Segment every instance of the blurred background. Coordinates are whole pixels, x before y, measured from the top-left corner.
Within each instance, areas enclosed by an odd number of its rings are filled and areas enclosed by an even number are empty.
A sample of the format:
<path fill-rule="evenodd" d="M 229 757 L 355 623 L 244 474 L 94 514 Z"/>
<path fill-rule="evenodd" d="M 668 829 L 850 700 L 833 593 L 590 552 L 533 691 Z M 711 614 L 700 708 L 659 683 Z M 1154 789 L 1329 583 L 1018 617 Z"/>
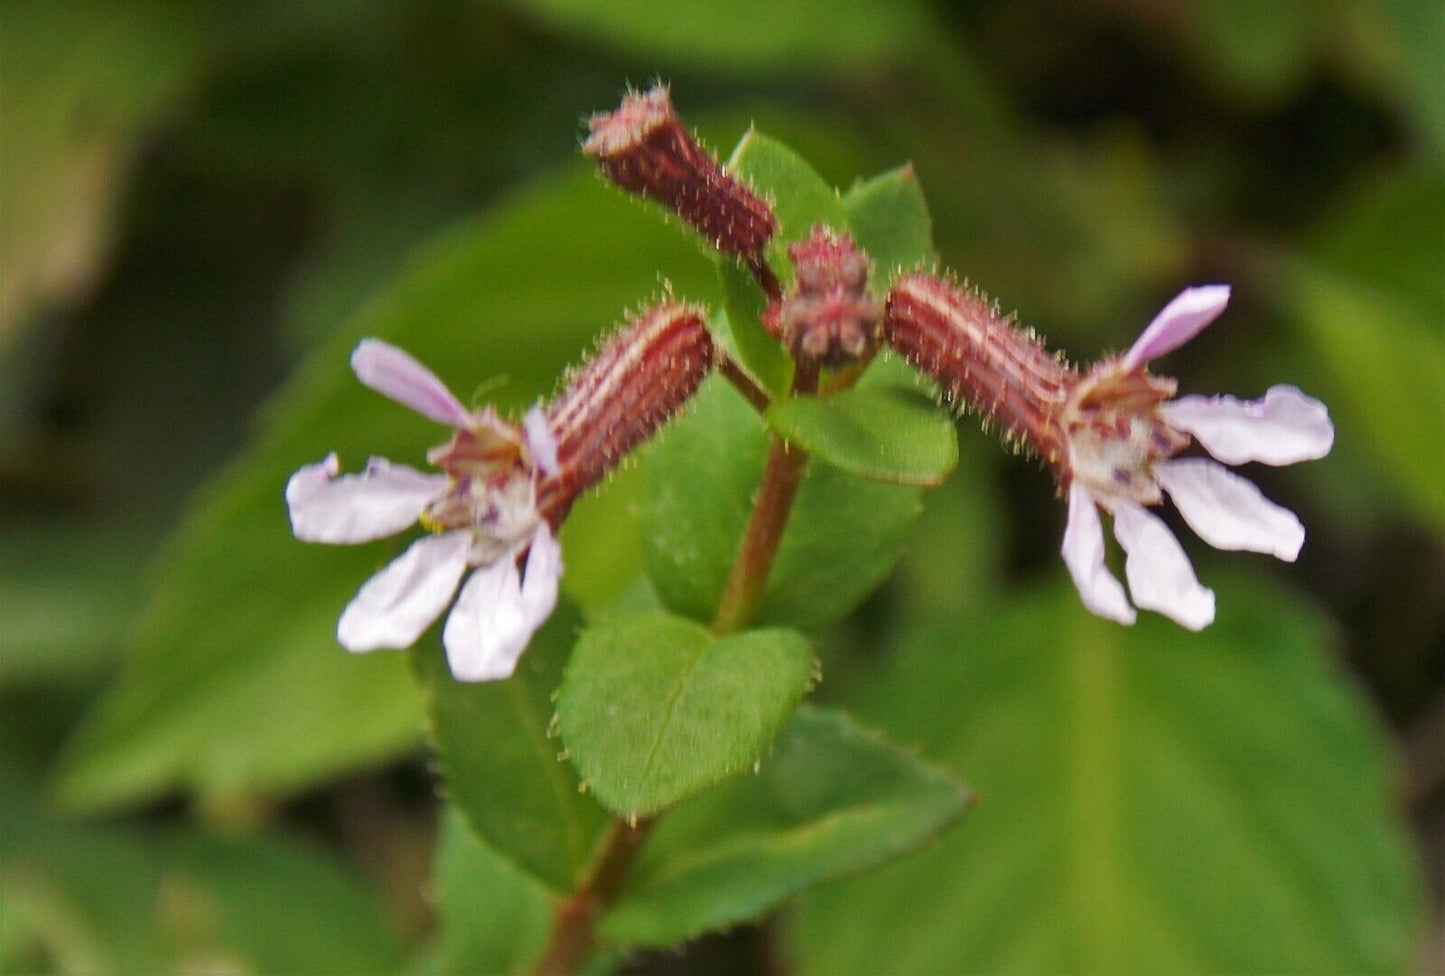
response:
<path fill-rule="evenodd" d="M 1296 567 L 1185 544 L 1226 608 L 1209 654 L 1166 626 L 1145 625 L 1120 643 L 1142 714 L 1190 714 L 1189 736 L 1241 729 L 1198 776 L 1180 759 L 1179 815 L 1237 826 L 1241 840 L 1200 841 L 1199 859 L 1249 860 L 1326 932 L 1380 951 L 1322 957 L 1445 971 L 1445 393 L 1445 6 L 1431 0 L 1205 0 L 776 1 L 769 4 L 447 0 L 164 3 L 10 0 L 0 13 L 0 966 L 14 972 L 397 970 L 435 938 L 430 876 L 437 804 L 405 662 L 349 659 L 332 644 L 331 621 L 380 553 L 314 554 L 288 538 L 280 494 L 287 472 L 339 446 L 350 464 L 420 430 L 350 383 L 344 355 L 360 333 L 394 336 L 462 389 L 506 373 L 503 402 L 524 403 L 664 277 L 689 298 L 716 300 L 707 257 L 684 233 L 601 184 L 577 152 L 582 120 L 635 86 L 666 79 L 682 116 L 724 155 L 751 122 L 795 147 L 838 187 L 910 160 L 930 201 L 939 256 L 1080 362 L 1121 347 L 1185 284 L 1231 281 L 1232 308 L 1212 331 L 1165 364 L 1186 391 L 1256 396 L 1274 382 L 1294 383 L 1330 404 L 1339 441 L 1325 462 L 1248 474 L 1304 519 L 1310 538 Z M 824 640 L 825 696 L 842 702 L 980 785 L 984 805 L 952 831 L 989 848 L 989 802 L 1047 804 L 1048 787 L 1009 779 L 1015 769 L 1069 766 L 1065 736 L 1034 742 L 1053 714 L 1013 705 L 1017 689 L 1052 673 L 1043 647 L 1074 622 L 1056 555 L 1064 515 L 1048 478 L 963 420 L 960 475 L 934 494 L 895 578 Z M 821 893 L 781 923 L 631 963 L 643 971 L 752 969 L 761 947 L 817 972 L 848 964 L 832 925 L 887 922 L 840 891 Z M 640 569 L 624 475 L 569 532 L 600 543 L 568 563 L 573 598 L 597 613 Z M 895 667 L 920 645 L 960 661 L 961 709 L 991 721 L 946 743 L 889 716 L 919 714 Z M 1119 775 L 1144 790 L 1118 817 L 1168 847 L 1145 788 L 1169 761 L 1159 739 L 1131 738 Z M 965 926 L 953 957 L 986 968 L 1097 968 L 1070 956 L 990 955 L 1026 935 Z M 1184 932 L 1191 969 L 1251 968 L 1214 944 L 1290 945 L 1279 931 L 1239 932 Z M 1004 864 L 976 885 L 960 848 L 960 884 L 1024 917 L 1043 918 Z M 1154 891 L 1233 889 L 1143 849 Z M 1325 863 L 1346 836 L 1367 837 L 1354 868 Z M 1160 897 L 1188 930 L 1210 906 Z M 1312 787 L 1270 792 L 1300 768 L 1319 771 Z M 1234 654 L 1255 682 L 1206 672 Z M 1217 678 L 1192 706 L 1170 696 Z M 1018 670 L 969 671 L 991 653 Z"/>

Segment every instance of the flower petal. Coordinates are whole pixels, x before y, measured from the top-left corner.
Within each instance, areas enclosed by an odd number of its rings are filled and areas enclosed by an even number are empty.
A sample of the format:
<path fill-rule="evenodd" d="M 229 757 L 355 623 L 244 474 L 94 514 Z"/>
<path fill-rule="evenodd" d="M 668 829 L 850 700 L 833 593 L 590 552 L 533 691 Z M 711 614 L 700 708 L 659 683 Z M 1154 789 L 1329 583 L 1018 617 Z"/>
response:
<path fill-rule="evenodd" d="M 364 339 L 358 344 L 351 357 L 352 368 L 363 384 L 437 422 L 459 428 L 470 427 L 472 416 L 438 377 L 403 350 L 377 339 Z"/>
<path fill-rule="evenodd" d="M 1136 504 L 1122 500 L 1114 505 L 1114 533 L 1126 552 L 1126 575 L 1135 605 L 1162 613 L 1188 629 L 1199 630 L 1213 621 L 1215 614 L 1215 600 L 1213 592 L 1199 584 L 1188 559 L 1177 540 L 1161 520 Z"/>
<path fill-rule="evenodd" d="M 301 541 L 334 544 L 349 544 L 365 542 L 395 534 L 413 524 L 429 503 L 447 491 L 450 482 L 444 476 L 430 475 L 378 458 L 371 459 L 364 473 L 335 478 L 340 466 L 334 452 L 321 462 L 301 468 L 287 481 L 286 496 L 293 533 Z"/>
<path fill-rule="evenodd" d="M 1148 325 L 1122 359 L 1122 365 L 1127 369 L 1136 368 L 1187 343 L 1223 311 L 1229 299 L 1230 287 L 1226 285 L 1210 285 L 1187 288 L 1167 304 Z"/>
<path fill-rule="evenodd" d="M 527 411 L 524 417 L 523 427 L 527 445 L 533 461 L 545 475 L 554 475 L 558 471 L 558 443 L 548 421 L 545 411 L 538 405 Z"/>
<path fill-rule="evenodd" d="M 453 677 L 461 681 L 485 681 L 509 678 L 532 636 L 555 608 L 562 566 L 560 547 L 544 522 L 533 534 L 523 582 L 510 554 L 477 571 L 468 579 L 444 628 L 443 639 Z"/>
<path fill-rule="evenodd" d="M 1231 396 L 1210 397 L 1186 396 L 1161 404 L 1160 413 L 1171 425 L 1192 435 L 1217 459 L 1228 464 L 1237 464 L 1253 461 L 1279 466 L 1320 458 L 1328 454 L 1333 444 L 1334 432 L 1325 405 L 1291 386 L 1272 386 L 1261 400 L 1241 401 Z"/>
<path fill-rule="evenodd" d="M 523 608 L 534 630 L 552 613 L 557 601 L 559 580 L 562 573 L 561 546 L 553 537 L 547 523 L 543 522 L 535 531 L 532 538 L 521 593 Z"/>
<path fill-rule="evenodd" d="M 305 506 L 320 493 L 324 492 L 331 481 L 338 474 L 340 466 L 338 457 L 333 451 L 319 462 L 299 468 L 288 480 L 285 491 L 285 496 L 290 513 L 294 532 L 296 527 L 296 508 Z"/>
<path fill-rule="evenodd" d="M 1098 615 L 1125 624 L 1134 624 L 1136 617 L 1135 611 L 1129 604 L 1122 587 L 1105 565 L 1103 529 L 1093 500 L 1085 488 L 1076 482 L 1070 487 L 1068 519 L 1064 535 L 1061 553 L 1086 608 Z"/>
<path fill-rule="evenodd" d="M 1155 467 L 1157 479 L 1195 533 L 1216 549 L 1243 550 L 1271 554 L 1284 561 L 1294 562 L 1304 541 L 1305 531 L 1298 518 L 1290 511 L 1268 500 L 1253 483 L 1202 457 L 1170 461 Z"/>
<path fill-rule="evenodd" d="M 456 605 L 449 616 L 443 632 L 443 641 L 452 675 L 459 681 L 475 682 L 502 679 L 510 676 L 532 633 L 523 607 L 519 574 L 511 556 L 503 557 L 475 571 L 464 585 Z"/>
<path fill-rule="evenodd" d="M 381 648 L 403 648 L 412 644 L 440 614 L 450 600 L 466 567 L 470 538 L 465 531 L 421 538 L 368 581 L 344 610 L 337 627 L 338 641 L 350 651 L 366 651 Z"/>

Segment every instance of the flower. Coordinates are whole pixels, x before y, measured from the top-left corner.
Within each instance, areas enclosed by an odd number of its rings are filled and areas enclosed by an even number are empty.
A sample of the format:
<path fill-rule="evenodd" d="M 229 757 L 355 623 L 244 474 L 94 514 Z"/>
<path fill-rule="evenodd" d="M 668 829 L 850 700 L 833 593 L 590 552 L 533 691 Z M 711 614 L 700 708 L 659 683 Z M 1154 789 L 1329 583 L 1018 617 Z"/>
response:
<path fill-rule="evenodd" d="M 453 675 L 461 681 L 483 681 L 509 677 L 532 635 L 554 610 L 562 567 L 560 547 L 553 535 L 574 502 L 685 405 L 713 366 L 714 350 L 704 309 L 666 298 L 640 311 L 577 369 L 551 405 L 528 410 L 520 425 L 505 422 L 490 408 L 469 412 L 435 375 L 403 351 L 373 338 L 362 341 L 352 354 L 352 369 L 365 385 L 455 431 L 450 441 L 429 451 L 427 457 L 443 473 L 429 474 L 373 457 L 361 474 L 340 476 L 335 454 L 295 472 L 285 490 L 294 535 L 304 541 L 337 544 L 363 543 L 398 533 L 418 522 L 431 531 L 367 582 L 344 610 L 337 627 L 338 642 L 351 651 L 409 647 L 441 614 L 462 587 L 441 634 Z M 516 564 L 527 553 L 524 574 Z"/>
<path fill-rule="evenodd" d="M 340 476 L 336 454 L 298 470 L 287 483 L 286 496 L 293 533 L 302 541 L 351 545 L 393 535 L 419 522 L 430 531 L 369 580 L 342 612 L 337 628 L 338 642 L 353 652 L 411 646 L 441 614 L 461 587 L 442 634 L 450 670 L 459 681 L 484 681 L 509 677 L 534 632 L 550 615 L 556 603 L 562 566 L 560 547 L 536 503 L 539 481 L 556 471 L 558 447 L 544 412 L 533 407 L 520 427 L 501 420 L 492 408 L 469 412 L 434 374 L 400 349 L 370 338 L 357 345 L 350 362 L 363 384 L 437 422 L 456 429 L 451 441 L 428 452 L 428 460 L 444 473 L 429 474 L 373 457 L 361 474 Z M 516 560 L 527 551 L 525 573 L 519 573 Z"/>
<path fill-rule="evenodd" d="M 1194 439 L 1224 465 L 1256 461 L 1278 466 L 1325 456 L 1333 444 L 1333 430 L 1325 406 L 1290 386 L 1274 386 L 1258 401 L 1242 402 L 1232 397 L 1175 397 L 1176 381 L 1147 373 L 1148 363 L 1188 342 L 1222 312 L 1230 295 L 1226 285 L 1189 288 L 1168 303 L 1123 356 L 1105 360 L 1083 375 L 1047 351 L 1034 333 L 1020 329 L 980 293 L 925 271 L 898 276 L 888 294 L 883 335 L 909 362 L 939 382 L 945 397 L 977 412 L 1001 427 L 1010 444 L 1030 450 L 1052 469 L 1069 504 L 1062 555 L 1085 604 L 1094 613 L 1130 625 L 1136 616 L 1118 580 L 1107 570 L 1100 508 L 1112 515 L 1115 535 L 1126 552 L 1125 572 L 1135 605 L 1165 614 L 1187 628 L 1198 630 L 1214 619 L 1214 593 L 1199 584 L 1180 545 L 1161 520 L 1147 510 L 1168 495 L 1195 532 L 1216 548 L 1252 550 L 1294 561 L 1305 534 L 1295 515 L 1267 500 L 1252 483 L 1209 459 L 1177 457 Z"/>
<path fill-rule="evenodd" d="M 1119 582 L 1105 566 L 1103 529 L 1097 509 L 1111 513 L 1115 537 L 1126 552 L 1125 573 L 1134 605 L 1162 613 L 1189 629 L 1199 630 L 1215 619 L 1214 593 L 1200 584 L 1178 540 L 1148 507 L 1160 504 L 1165 493 L 1195 533 L 1217 549 L 1260 551 L 1293 562 L 1304 542 L 1304 529 L 1294 514 L 1267 499 L 1255 485 L 1224 467 L 1254 461 L 1279 466 L 1324 457 L 1332 447 L 1334 432 L 1325 406 L 1290 386 L 1273 386 L 1260 400 L 1244 402 L 1232 397 L 1175 396 L 1176 381 L 1148 374 L 1146 364 L 1188 342 L 1223 311 L 1231 293 L 1226 285 L 1187 288 L 1163 309 L 1122 357 L 1104 360 L 1070 386 L 1059 416 L 1065 455 L 1057 459 L 1068 498 L 1068 517 L 1061 553 L 1086 607 L 1096 614 L 1130 625 L 1136 616 Z M 1178 456 L 1193 438 L 1215 459 Z"/>

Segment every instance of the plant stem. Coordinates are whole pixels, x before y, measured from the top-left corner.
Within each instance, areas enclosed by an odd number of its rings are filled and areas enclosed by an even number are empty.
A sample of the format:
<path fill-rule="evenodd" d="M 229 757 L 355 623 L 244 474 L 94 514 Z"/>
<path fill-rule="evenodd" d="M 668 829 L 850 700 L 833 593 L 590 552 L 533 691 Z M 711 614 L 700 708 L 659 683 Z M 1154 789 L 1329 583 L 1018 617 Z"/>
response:
<path fill-rule="evenodd" d="M 657 818 L 645 818 L 632 822 L 615 820 L 592 872 L 572 896 L 557 904 L 549 941 L 535 969 L 536 976 L 563 976 L 577 972 L 597 947 L 596 917 L 616 896 L 636 855 Z"/>
<path fill-rule="evenodd" d="M 737 558 L 713 619 L 712 630 L 720 635 L 745 629 L 754 616 L 774 560 L 807 459 L 806 452 L 774 435 L 771 441 L 765 468 L 750 520 Z"/>
<path fill-rule="evenodd" d="M 712 628 L 715 633 L 724 634 L 744 629 L 754 617 L 774 561 L 808 458 L 807 452 L 775 435 L 771 439 L 767 459 L 751 516 L 738 554 L 713 619 Z M 817 390 L 818 374 L 816 369 L 799 364 L 795 373 L 793 388 L 795 393 L 810 395 Z"/>
<path fill-rule="evenodd" d="M 771 404 L 771 397 L 733 358 L 719 351 L 717 361 L 717 369 L 760 414 Z"/>
<path fill-rule="evenodd" d="M 782 297 L 782 289 L 780 281 L 761 255 L 756 255 L 745 259 L 744 263 L 770 301 L 780 301 Z"/>

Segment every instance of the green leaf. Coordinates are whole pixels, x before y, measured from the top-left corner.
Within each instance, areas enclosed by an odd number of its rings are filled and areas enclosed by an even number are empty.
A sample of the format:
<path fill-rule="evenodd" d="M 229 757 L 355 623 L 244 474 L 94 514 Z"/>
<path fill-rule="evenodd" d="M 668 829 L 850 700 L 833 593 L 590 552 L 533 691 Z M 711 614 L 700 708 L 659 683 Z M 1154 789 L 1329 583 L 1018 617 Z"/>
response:
<path fill-rule="evenodd" d="M 713 379 L 706 382 L 686 413 L 645 453 L 642 502 L 643 544 L 649 575 L 663 604 L 676 612 L 709 622 L 727 581 L 749 516 L 767 451 L 768 435 L 757 415 L 725 381 Z M 759 609 L 758 621 L 809 630 L 845 615 L 887 575 L 900 551 L 907 528 L 920 509 L 921 489 L 863 480 L 826 464 L 808 465 Z"/>
<path fill-rule="evenodd" d="M 602 922 L 602 933 L 617 941 L 662 946 L 674 944 L 708 931 L 748 920 L 811 884 L 874 867 L 921 845 L 959 817 L 971 798 L 966 786 L 835 713 L 803 707 L 797 712 L 756 775 L 739 778 L 675 808 L 654 830 L 616 902 Z"/>
<path fill-rule="evenodd" d="M 715 316 L 713 322 L 717 340 L 727 353 L 734 356 L 763 388 L 776 396 L 784 395 L 791 385 L 793 370 L 792 360 L 782 346 L 761 323 L 760 317 L 767 305 L 767 297 L 749 273 L 730 260 L 721 260 L 718 266 L 720 285 L 724 298 L 724 306 L 721 316 Z"/>
<path fill-rule="evenodd" d="M 503 408 L 519 409 L 550 389 L 563 366 L 578 359 L 591 334 L 655 287 L 660 270 L 682 294 L 703 295 L 715 289 L 715 271 L 682 234 L 605 187 L 579 165 L 573 175 L 541 181 L 485 217 L 460 226 L 415 254 L 407 274 L 318 352 L 272 404 L 257 442 L 199 499 L 167 557 L 153 607 L 138 633 L 128 665 L 74 740 L 61 769 L 61 794 L 73 805 L 92 808 L 134 801 L 183 787 L 218 797 L 258 790 L 291 790 L 416 747 L 421 706 L 401 654 L 348 655 L 334 643 L 335 618 L 359 586 L 406 541 L 341 548 L 302 544 L 291 538 L 281 494 L 289 473 L 335 449 L 353 471 L 371 454 L 423 466 L 425 449 L 445 438 L 447 432 L 358 384 L 346 366 L 356 339 L 371 334 L 399 344 L 436 370 L 465 399 L 491 377 L 506 376 L 508 384 L 487 394 Z M 608 576 L 614 567 L 589 558 L 583 572 Z M 583 582 L 570 571 L 563 587 Z"/>
<path fill-rule="evenodd" d="M 609 474 L 600 486 L 583 495 L 568 514 L 558 536 L 567 560 L 563 586 L 589 619 L 611 610 L 622 596 L 643 577 L 644 567 L 637 512 L 643 477 L 637 466 L 624 464 Z"/>
<path fill-rule="evenodd" d="M 551 921 L 551 908 L 547 891 L 474 836 L 459 813 L 449 808 L 444 814 L 435 867 L 440 936 L 433 962 L 435 971 L 450 974 L 473 973 L 528 973 L 544 945 Z"/>
<path fill-rule="evenodd" d="M 1436 159 L 1445 154 L 1445 92 L 1439 82 L 1445 63 L 1445 11 L 1437 4 L 1421 3 L 1416 0 L 1386 0 L 1380 5 L 1380 11 L 1389 24 L 1391 37 L 1380 57 L 1382 69 L 1396 76 L 1395 86 L 1402 101 L 1408 105 L 1415 127 L 1432 148 Z"/>
<path fill-rule="evenodd" d="M 449 798 L 469 824 L 494 850 L 557 891 L 570 891 L 590 860 L 607 817 L 593 801 L 580 793 L 574 770 L 559 758 L 560 745 L 548 737 L 554 709 L 552 703 L 581 618 L 564 601 L 533 639 L 512 677 L 499 682 L 465 683 L 452 679 L 441 650 L 433 646 L 418 647 L 411 653 L 423 690 L 433 739 L 440 758 Z"/>
<path fill-rule="evenodd" d="M 0 967 L 6 972 L 53 971 L 111 973 L 146 972 L 392 972 L 401 964 L 401 951 L 370 892 L 333 860 L 294 840 L 277 836 L 227 840 L 186 832 L 158 832 L 62 822 L 14 778 L 0 774 Z M 305 918 L 304 938 L 296 936 L 298 918 Z"/>
<path fill-rule="evenodd" d="M 277 836 L 231 840 L 188 835 L 174 840 L 160 907 L 163 929 L 176 942 L 194 941 L 186 956 L 178 960 L 173 971 L 193 971 L 223 959 L 222 971 L 292 973 L 346 972 L 359 974 L 396 972 L 403 960 L 399 943 L 385 922 L 371 892 L 341 866 L 299 842 Z M 305 919 L 304 935 L 298 935 L 297 919 Z"/>
<path fill-rule="evenodd" d="M 1266 5 L 1236 3 L 1231 0 L 1210 0 L 1190 7 L 1199 58 L 1219 80 L 1245 98 L 1277 104 L 1309 82 L 1311 68 L 1327 56 L 1335 69 L 1377 100 L 1411 130 L 1412 148 L 1431 151 L 1438 158 L 1445 149 L 1445 96 L 1439 83 L 1445 63 L 1445 12 L 1440 5 L 1416 0 L 1384 0 L 1341 8 L 1308 0 L 1278 0 Z M 1369 44 L 1343 43 L 1364 37 L 1370 37 Z"/>
<path fill-rule="evenodd" d="M 1129 629 L 1090 616 L 1067 585 L 974 613 L 915 624 L 894 648 L 883 672 L 856 684 L 852 706 L 895 738 L 920 745 L 926 757 L 966 769 L 982 800 L 966 825 L 929 851 L 862 879 L 818 889 L 805 898 L 790 939 L 802 971 L 834 974 L 890 972 L 1403 972 L 1416 966 L 1423 896 L 1414 855 L 1395 808 L 1392 771 L 1377 721 L 1358 692 L 1345 682 L 1327 648 L 1329 627 L 1309 606 L 1254 577 L 1218 587 L 1219 620 L 1194 636 L 1151 614 Z"/>
<path fill-rule="evenodd" d="M 0 533 L 0 603 L 5 609 L 5 645 L 0 657 L 0 689 L 41 682 L 94 682 L 112 666 L 119 651 L 119 633 L 133 620 L 137 603 L 145 596 L 144 581 L 133 571 L 135 551 L 149 540 L 139 531 L 92 524 L 47 524 L 38 520 L 16 518 L 5 522 Z"/>
<path fill-rule="evenodd" d="M 1329 403 L 1340 439 L 1352 442 L 1374 457 L 1405 500 L 1439 529 L 1445 528 L 1445 453 L 1425 447 L 1445 438 L 1445 281 L 1439 273 L 1445 262 L 1445 180 L 1419 173 L 1402 177 L 1364 193 L 1330 225 L 1313 250 L 1313 260 L 1287 266 L 1281 293 L 1300 329 L 1328 371 L 1331 387 L 1317 392 Z"/>
<path fill-rule="evenodd" d="M 511 0 L 512 4 L 564 31 L 645 57 L 649 65 L 659 58 L 752 78 L 759 72 L 791 73 L 808 69 L 840 70 L 846 66 L 864 66 L 907 55 L 932 28 L 929 8 L 914 0 L 881 4 L 868 0 L 840 0 L 824 9 L 804 0 L 779 0 L 742 9 L 721 0 L 705 0 L 671 8 L 662 16 L 656 6 L 640 0 Z"/>
<path fill-rule="evenodd" d="M 785 286 L 793 277 L 792 265 L 786 253 L 788 244 L 807 236 L 815 224 L 825 224 L 842 233 L 848 230 L 847 215 L 837 193 L 800 156 L 778 141 L 751 130 L 741 139 L 727 165 L 729 170 L 742 178 L 751 188 L 771 202 L 780 227 L 766 249 L 767 262 Z M 726 307 L 728 335 L 741 361 L 766 388 L 779 395 L 787 390 L 792 374 L 792 363 L 783 349 L 758 320 L 768 300 L 750 274 L 730 260 L 720 259 L 719 270 Z"/>
<path fill-rule="evenodd" d="M 1240 95 L 1269 104 L 1277 103 L 1300 84 L 1310 66 L 1313 56 L 1328 36 L 1328 28 L 1340 20 L 1328 7 L 1302 0 L 1277 0 L 1269 5 L 1241 4 L 1227 0 L 1207 0 L 1194 6 L 1191 19 L 1203 61 L 1212 75 Z"/>
<path fill-rule="evenodd" d="M 849 231 L 848 216 L 838 193 L 798 154 L 782 143 L 753 129 L 743 136 L 727 163 L 728 170 L 742 178 L 755 191 L 770 201 L 778 222 L 778 230 L 768 245 L 767 260 L 784 283 L 790 282 L 794 274 L 786 252 L 789 244 L 807 237 L 814 225 L 822 223 L 839 232 Z"/>
<path fill-rule="evenodd" d="M 150 910 L 159 894 L 161 873 L 153 847 L 135 831 L 60 822 L 38 802 L 20 779 L 0 768 L 0 971 L 7 973 L 54 971 L 82 973 L 157 972 L 165 970 L 166 947 L 153 926 L 138 923 L 137 906 Z"/>
<path fill-rule="evenodd" d="M 849 390 L 829 398 L 797 397 L 773 403 L 764 414 L 766 422 L 777 434 L 802 447 L 818 459 L 865 478 L 899 484 L 940 485 L 959 460 L 954 422 L 930 403 L 906 391 L 874 388 Z"/>
<path fill-rule="evenodd" d="M 811 683 L 815 663 L 810 644 L 801 634 L 781 628 L 751 631 L 719 638 L 693 621 L 660 613 L 614 617 L 584 629 L 568 665 L 557 706 L 560 730 L 570 756 L 590 790 L 610 809 L 627 816 L 652 813 L 740 771 L 759 759 Z"/>
<path fill-rule="evenodd" d="M 1306 249 L 1310 258 L 1337 276 L 1354 278 L 1379 290 L 1397 295 L 1425 312 L 1437 336 L 1445 331 L 1445 278 L 1438 273 L 1445 258 L 1445 239 L 1439 230 L 1445 218 L 1445 175 L 1416 166 L 1378 175 L 1342 196 L 1340 209 L 1324 218 Z"/>
<path fill-rule="evenodd" d="M 1321 392 L 1332 410 L 1339 438 L 1348 438 L 1380 462 L 1380 470 L 1393 481 L 1401 496 L 1440 530 L 1445 531 L 1445 455 L 1424 445 L 1441 443 L 1445 435 L 1445 388 L 1439 380 L 1445 373 L 1445 341 L 1433 333 L 1429 321 L 1391 296 L 1307 270 L 1296 279 L 1292 288 L 1293 307 L 1303 326 L 1309 330 L 1314 349 L 1330 372 L 1332 388 Z"/>
<path fill-rule="evenodd" d="M 905 165 L 853 186 L 843 197 L 842 201 L 855 242 L 873 261 L 869 284 L 879 297 L 884 296 L 895 273 L 916 269 L 935 260 L 931 217 L 921 186 L 911 165 Z"/>
<path fill-rule="evenodd" d="M 768 438 L 756 414 L 726 382 L 712 377 L 703 383 L 686 413 L 643 452 L 644 481 L 641 512 L 645 560 L 652 583 L 664 606 L 709 623 L 728 579 L 749 516 L 768 450 Z"/>

